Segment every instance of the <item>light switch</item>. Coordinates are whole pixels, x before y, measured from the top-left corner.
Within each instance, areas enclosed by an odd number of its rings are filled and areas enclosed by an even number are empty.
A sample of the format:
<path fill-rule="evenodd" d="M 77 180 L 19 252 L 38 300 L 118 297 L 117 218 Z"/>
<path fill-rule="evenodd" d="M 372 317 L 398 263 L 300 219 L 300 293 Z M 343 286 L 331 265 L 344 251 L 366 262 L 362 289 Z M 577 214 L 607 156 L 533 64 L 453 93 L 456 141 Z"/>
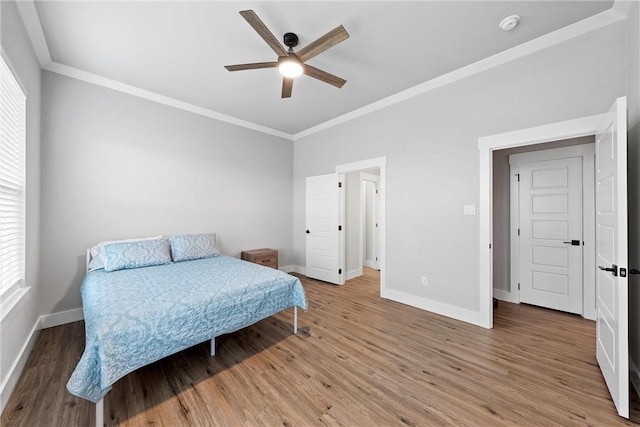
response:
<path fill-rule="evenodd" d="M 464 205 L 464 215 L 475 215 L 476 213 L 476 206 L 474 205 Z"/>

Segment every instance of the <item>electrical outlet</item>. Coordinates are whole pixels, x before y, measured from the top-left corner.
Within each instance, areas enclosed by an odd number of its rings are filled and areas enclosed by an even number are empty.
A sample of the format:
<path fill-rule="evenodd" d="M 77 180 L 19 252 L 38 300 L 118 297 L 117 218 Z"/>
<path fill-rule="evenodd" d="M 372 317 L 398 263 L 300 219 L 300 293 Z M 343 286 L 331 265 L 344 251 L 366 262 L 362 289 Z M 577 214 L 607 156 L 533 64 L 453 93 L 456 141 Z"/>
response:
<path fill-rule="evenodd" d="M 421 282 L 422 286 L 427 286 L 428 284 L 428 280 L 426 276 L 422 276 Z"/>

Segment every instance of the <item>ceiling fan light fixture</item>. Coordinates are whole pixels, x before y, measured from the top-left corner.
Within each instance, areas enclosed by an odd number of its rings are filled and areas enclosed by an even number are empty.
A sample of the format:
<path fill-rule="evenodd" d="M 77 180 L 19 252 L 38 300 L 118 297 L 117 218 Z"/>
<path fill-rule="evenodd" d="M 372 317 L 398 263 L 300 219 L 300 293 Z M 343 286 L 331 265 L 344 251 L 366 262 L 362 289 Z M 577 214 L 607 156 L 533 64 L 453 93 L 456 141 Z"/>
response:
<path fill-rule="evenodd" d="M 281 74 L 285 77 L 294 78 L 300 76 L 303 72 L 303 68 L 302 64 L 300 60 L 292 56 L 285 57 L 279 58 L 278 63 L 278 69 Z"/>

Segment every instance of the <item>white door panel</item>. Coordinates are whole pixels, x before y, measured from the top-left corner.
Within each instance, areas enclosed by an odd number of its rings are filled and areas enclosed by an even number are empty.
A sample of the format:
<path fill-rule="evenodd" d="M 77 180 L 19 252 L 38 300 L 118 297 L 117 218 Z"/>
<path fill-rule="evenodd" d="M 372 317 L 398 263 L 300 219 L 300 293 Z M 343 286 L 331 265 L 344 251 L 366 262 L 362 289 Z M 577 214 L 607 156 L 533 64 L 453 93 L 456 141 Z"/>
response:
<path fill-rule="evenodd" d="M 626 98 L 618 98 L 604 120 L 600 130 L 596 135 L 596 263 L 599 268 L 596 275 L 596 309 L 597 313 L 596 334 L 596 353 L 598 362 L 619 415 L 628 418 L 629 414 L 628 363 L 628 327 L 627 230 L 627 179 Z"/>
<path fill-rule="evenodd" d="M 340 221 L 340 202 L 343 190 L 339 183 L 340 179 L 337 173 L 306 178 L 306 263 L 305 272 L 306 276 L 312 278 L 336 284 L 344 284 L 344 278 L 341 270 L 340 239 L 342 233 L 339 229 Z"/>
<path fill-rule="evenodd" d="M 582 156 L 561 159 L 522 163 L 519 168 L 520 180 L 519 205 L 521 234 L 520 241 L 520 301 L 527 303 L 582 315 Z M 571 240 L 577 240 L 579 245 L 572 245 Z"/>

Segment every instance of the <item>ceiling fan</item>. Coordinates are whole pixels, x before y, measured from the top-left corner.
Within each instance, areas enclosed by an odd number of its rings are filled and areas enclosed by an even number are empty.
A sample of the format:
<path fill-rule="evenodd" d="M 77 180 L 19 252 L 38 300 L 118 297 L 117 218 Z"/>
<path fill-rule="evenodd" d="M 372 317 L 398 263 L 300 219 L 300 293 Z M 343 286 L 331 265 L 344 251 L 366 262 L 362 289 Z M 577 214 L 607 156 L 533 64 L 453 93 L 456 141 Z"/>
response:
<path fill-rule="evenodd" d="M 350 37 L 342 25 L 335 28 L 297 52 L 292 51 L 298 45 L 298 36 L 292 32 L 284 34 L 284 43 L 289 49 L 285 49 L 279 42 L 253 10 L 239 11 L 242 16 L 265 41 L 278 56 L 277 61 L 230 65 L 224 67 L 229 71 L 235 71 L 268 68 L 277 68 L 283 76 L 282 99 L 291 97 L 294 77 L 304 74 L 340 88 L 345 84 L 346 80 L 309 65 L 304 62 Z"/>

